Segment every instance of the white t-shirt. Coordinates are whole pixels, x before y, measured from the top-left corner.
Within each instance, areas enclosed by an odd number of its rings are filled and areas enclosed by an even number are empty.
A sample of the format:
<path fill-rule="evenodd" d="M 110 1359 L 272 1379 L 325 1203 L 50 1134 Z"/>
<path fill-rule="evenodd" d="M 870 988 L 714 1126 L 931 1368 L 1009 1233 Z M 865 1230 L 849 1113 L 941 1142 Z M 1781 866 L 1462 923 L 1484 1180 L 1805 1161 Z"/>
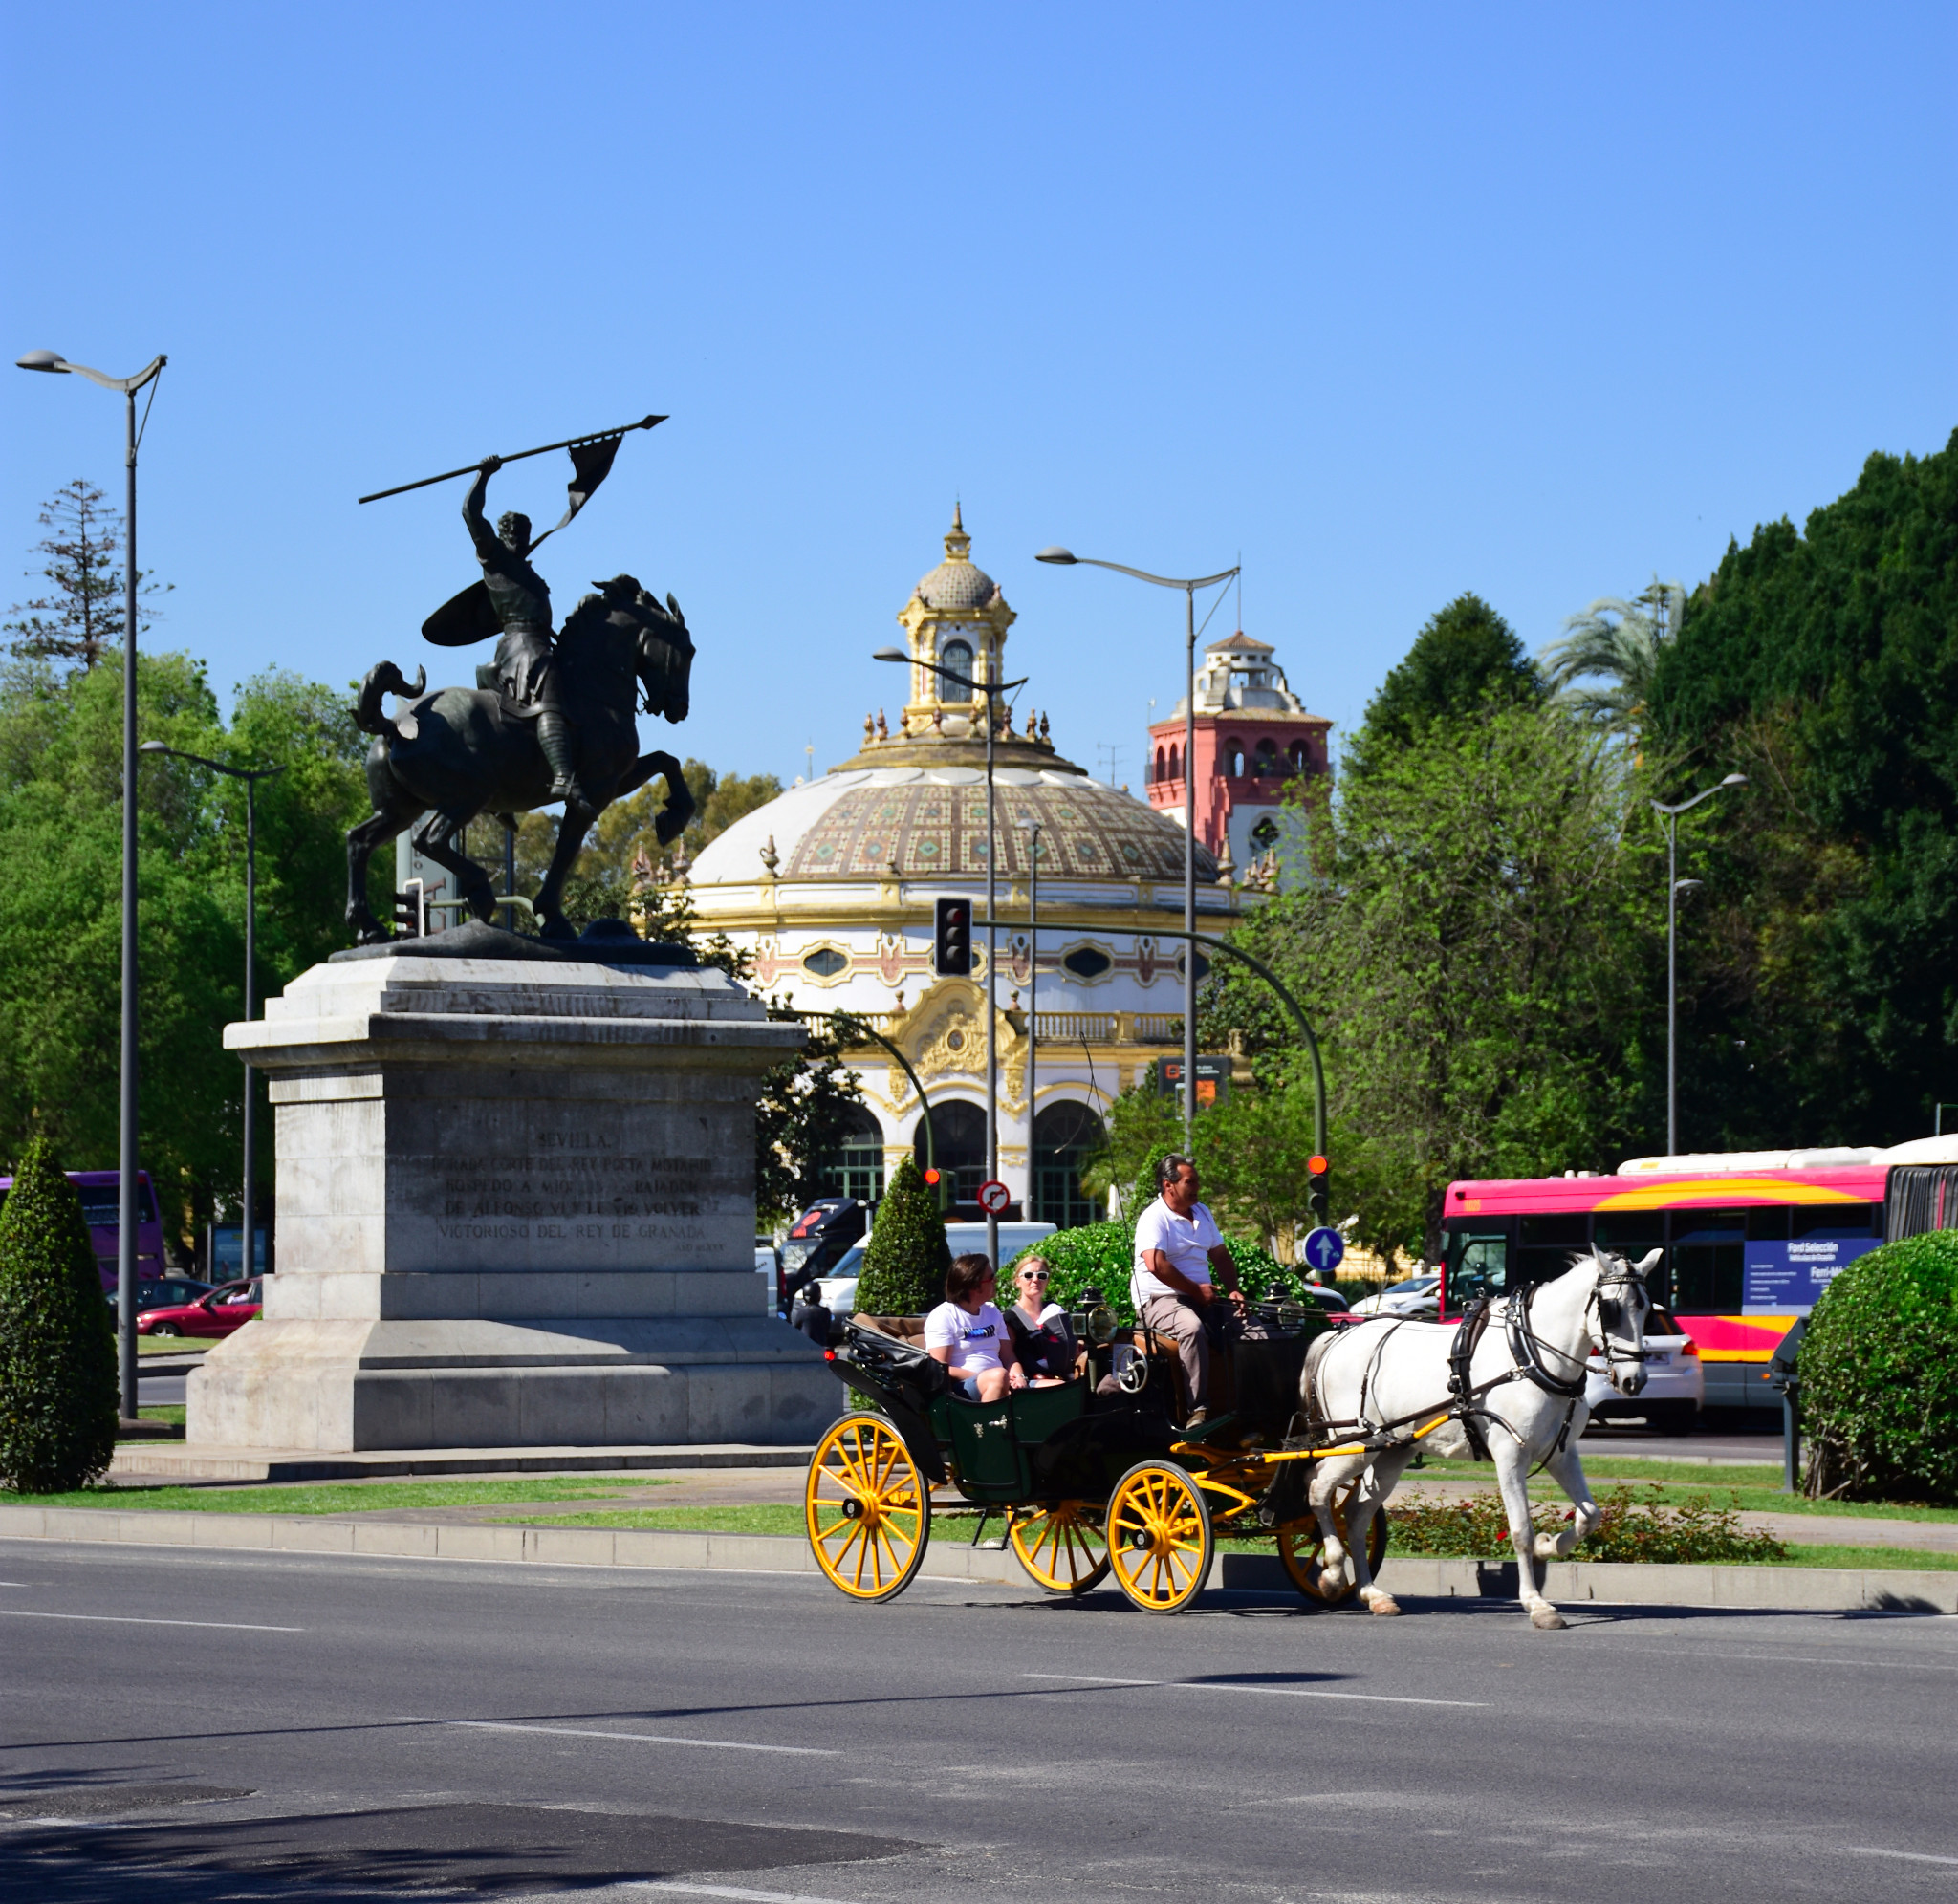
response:
<path fill-rule="evenodd" d="M 1002 1366 L 1001 1349 L 1007 1338 L 1007 1326 L 999 1309 L 991 1302 L 983 1302 L 976 1314 L 970 1314 L 948 1300 L 930 1311 L 925 1322 L 925 1340 L 927 1350 L 951 1348 L 950 1366 L 974 1372 Z"/>
<path fill-rule="evenodd" d="M 1188 1218 L 1178 1216 L 1160 1197 L 1145 1209 L 1137 1222 L 1131 1297 L 1137 1306 L 1154 1297 L 1180 1294 L 1146 1267 L 1146 1252 L 1159 1251 L 1167 1257 L 1170 1266 L 1194 1283 L 1207 1285 L 1212 1281 L 1208 1251 L 1224 1241 L 1207 1207 L 1197 1202 Z"/>

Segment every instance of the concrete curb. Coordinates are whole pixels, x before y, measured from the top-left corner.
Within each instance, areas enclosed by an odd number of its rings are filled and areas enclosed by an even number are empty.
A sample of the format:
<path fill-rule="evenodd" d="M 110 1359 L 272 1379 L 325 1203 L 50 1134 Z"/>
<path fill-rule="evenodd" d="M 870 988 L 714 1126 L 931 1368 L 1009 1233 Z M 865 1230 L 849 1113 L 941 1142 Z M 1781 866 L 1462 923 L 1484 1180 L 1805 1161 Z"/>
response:
<path fill-rule="evenodd" d="M 438 1560 L 816 1574 L 807 1543 L 787 1537 L 627 1529 L 410 1523 L 318 1516 L 0 1506 L 0 1538 L 375 1555 Z M 1556 1562 L 1547 1566 L 1544 1591 L 1557 1605 L 1620 1604 L 1776 1611 L 1958 1613 L 1958 1571 L 1651 1565 Z M 1407 1599 L 1516 1599 L 1516 1564 L 1388 1556 L 1380 1584 Z M 919 1577 L 1030 1586 L 1013 1554 L 940 1538 L 928 1549 Z M 1276 1555 L 1220 1553 L 1213 1564 L 1208 1588 L 1287 1595 L 1294 1592 Z"/>

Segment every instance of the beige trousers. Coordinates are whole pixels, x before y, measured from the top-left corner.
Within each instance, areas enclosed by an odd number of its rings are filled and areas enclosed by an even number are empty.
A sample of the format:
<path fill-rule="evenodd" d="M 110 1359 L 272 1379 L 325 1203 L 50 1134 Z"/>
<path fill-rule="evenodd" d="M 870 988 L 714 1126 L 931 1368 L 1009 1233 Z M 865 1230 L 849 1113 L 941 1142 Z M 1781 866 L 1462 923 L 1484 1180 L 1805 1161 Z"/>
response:
<path fill-rule="evenodd" d="M 1193 1408 L 1207 1408 L 1210 1346 L 1199 1308 L 1182 1295 L 1148 1297 L 1141 1309 L 1140 1318 L 1144 1327 L 1175 1340 Z"/>

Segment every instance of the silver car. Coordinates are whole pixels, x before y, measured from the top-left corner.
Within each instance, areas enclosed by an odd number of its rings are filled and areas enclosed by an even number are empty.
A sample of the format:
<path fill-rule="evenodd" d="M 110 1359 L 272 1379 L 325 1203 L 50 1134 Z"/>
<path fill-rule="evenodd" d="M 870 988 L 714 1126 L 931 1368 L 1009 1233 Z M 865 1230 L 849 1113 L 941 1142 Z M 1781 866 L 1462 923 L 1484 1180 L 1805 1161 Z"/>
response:
<path fill-rule="evenodd" d="M 1604 1421 L 1642 1417 L 1655 1433 L 1686 1434 L 1694 1427 L 1704 1399 L 1705 1372 L 1697 1346 L 1666 1310 L 1654 1307 L 1647 1315 L 1643 1337 L 1646 1384 L 1637 1398 L 1623 1396 L 1611 1386 L 1605 1357 L 1594 1353 L 1588 1360 L 1585 1399 L 1594 1420 Z"/>

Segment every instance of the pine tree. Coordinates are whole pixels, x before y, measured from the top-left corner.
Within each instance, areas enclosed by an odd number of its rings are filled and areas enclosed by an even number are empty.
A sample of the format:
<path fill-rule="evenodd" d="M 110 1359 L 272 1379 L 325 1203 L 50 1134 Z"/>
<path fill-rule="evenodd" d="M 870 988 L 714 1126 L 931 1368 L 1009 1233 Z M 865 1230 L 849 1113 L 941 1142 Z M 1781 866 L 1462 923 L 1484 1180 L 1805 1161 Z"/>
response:
<path fill-rule="evenodd" d="M 40 511 L 38 523 L 53 531 L 34 547 L 48 560 L 38 573 L 54 585 L 54 595 L 12 606 L 9 614 L 22 617 L 0 625 L 12 638 L 10 651 L 23 659 L 77 661 L 86 672 L 120 638 L 125 625 L 125 582 L 115 558 L 122 548 L 122 516 L 104 506 L 103 493 L 79 477 L 58 490 Z M 140 595 L 156 594 L 159 585 L 139 578 Z M 149 618 L 141 617 L 139 629 L 148 630 Z"/>
<path fill-rule="evenodd" d="M 103 1474 L 113 1457 L 120 1415 L 116 1354 L 110 1316 L 77 1194 L 56 1164 L 46 1138 L 34 1138 L 28 1148 L 0 1214 L 0 1484 L 22 1493 L 51 1493 L 82 1487 Z"/>
<path fill-rule="evenodd" d="M 855 1299 L 858 1312 L 867 1315 L 920 1315 L 944 1301 L 944 1278 L 950 1266 L 950 1252 L 935 1192 L 926 1185 L 914 1157 L 905 1156 L 893 1175 L 877 1213 Z"/>

